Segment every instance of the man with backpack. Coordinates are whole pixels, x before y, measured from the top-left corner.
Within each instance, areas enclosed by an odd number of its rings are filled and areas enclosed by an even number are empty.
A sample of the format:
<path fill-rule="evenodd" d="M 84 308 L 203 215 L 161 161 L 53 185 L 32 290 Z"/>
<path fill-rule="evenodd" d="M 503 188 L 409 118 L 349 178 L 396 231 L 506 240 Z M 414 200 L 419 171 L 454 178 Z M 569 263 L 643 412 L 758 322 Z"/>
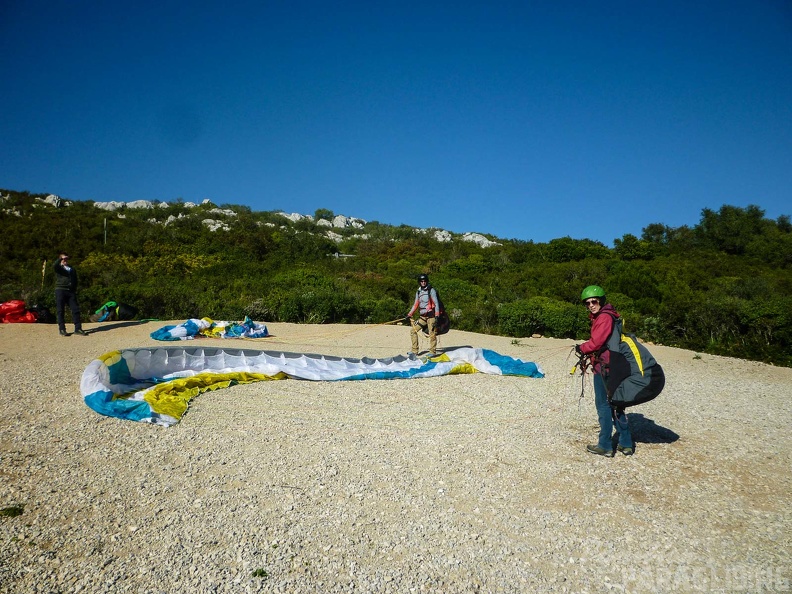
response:
<path fill-rule="evenodd" d="M 428 331 L 430 346 L 430 354 L 435 356 L 437 345 L 437 319 L 440 315 L 440 301 L 436 292 L 429 282 L 428 274 L 420 274 L 419 279 L 419 285 L 414 302 L 407 315 L 411 325 L 411 333 L 412 353 L 418 354 L 419 345 L 418 340 L 418 331 Z M 414 321 L 412 317 L 417 309 L 420 318 Z"/>

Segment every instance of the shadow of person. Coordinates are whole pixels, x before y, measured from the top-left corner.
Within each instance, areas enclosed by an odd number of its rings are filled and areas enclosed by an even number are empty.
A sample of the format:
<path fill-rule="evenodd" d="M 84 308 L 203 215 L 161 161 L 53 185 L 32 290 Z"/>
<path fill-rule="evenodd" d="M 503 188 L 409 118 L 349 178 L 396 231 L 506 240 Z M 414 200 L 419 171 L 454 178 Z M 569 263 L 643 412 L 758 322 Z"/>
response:
<path fill-rule="evenodd" d="M 459 349 L 472 348 L 474 348 L 470 345 L 462 345 L 460 346 L 453 346 L 442 348 L 438 347 L 437 350 L 438 354 L 440 354 L 446 352 L 451 352 Z"/>
<path fill-rule="evenodd" d="M 108 331 L 121 328 L 135 326 L 145 324 L 149 321 L 147 319 L 142 321 L 128 321 L 112 323 L 104 323 L 100 326 L 91 329 L 88 333 L 91 334 L 95 333 Z"/>
<path fill-rule="evenodd" d="M 656 424 L 652 419 L 646 418 L 643 414 L 637 413 L 632 413 L 628 411 L 629 422 L 632 435 L 634 441 L 644 443 L 673 443 L 681 437 L 676 433 L 669 429 Z"/>

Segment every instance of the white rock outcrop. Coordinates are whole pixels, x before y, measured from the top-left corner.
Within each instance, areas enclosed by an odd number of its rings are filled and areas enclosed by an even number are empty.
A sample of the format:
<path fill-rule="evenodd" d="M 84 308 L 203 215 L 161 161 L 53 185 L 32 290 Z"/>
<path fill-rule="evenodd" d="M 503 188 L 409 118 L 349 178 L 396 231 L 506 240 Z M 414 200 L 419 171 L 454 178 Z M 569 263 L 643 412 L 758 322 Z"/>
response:
<path fill-rule="evenodd" d="M 125 202 L 113 201 L 108 202 L 95 202 L 94 207 L 98 208 L 103 210 L 112 211 L 118 210 L 125 206 Z"/>
<path fill-rule="evenodd" d="M 165 202 L 142 200 L 127 202 L 116 201 L 102 202 L 93 202 L 96 208 L 109 211 L 116 211 L 125 207 L 129 209 L 137 209 L 166 208 L 171 205 Z M 340 229 L 363 229 L 367 221 L 359 218 L 342 215 L 335 215 L 331 221 L 324 219 L 316 219 L 316 224 L 321 227 Z M 454 234 L 444 229 L 434 228 L 425 229 L 415 228 L 414 233 L 431 236 L 436 241 L 445 243 L 453 241 Z M 484 248 L 503 245 L 489 239 L 480 233 L 468 232 L 460 236 L 461 240 L 475 243 Z M 276 213 L 294 223 L 304 220 L 311 221 L 315 220 L 314 216 L 280 211 Z M 201 222 L 212 231 L 221 230 L 230 230 L 229 226 L 222 220 L 205 219 Z M 37 198 L 38 201 L 57 207 L 71 204 L 52 193 L 45 198 Z M 208 213 L 225 217 L 237 217 L 237 213 L 231 209 L 223 209 L 216 207 L 208 211 Z M 176 216 L 172 215 L 165 221 L 160 223 L 152 218 L 149 222 L 167 225 L 187 215 L 183 213 Z M 324 233 L 327 237 L 336 242 L 344 241 L 343 236 L 328 229 Z M 369 239 L 368 234 L 357 234 L 350 237 L 357 239 Z M 186 208 L 196 208 L 196 204 L 192 202 L 185 202 L 181 204 Z M 211 199 L 207 198 L 202 201 L 201 205 L 213 205 Z M 10 196 L 0 196 L 0 202 L 9 200 Z M 276 227 L 274 223 L 262 223 L 267 226 Z M 118 212 L 118 218 L 123 218 L 122 214 Z"/>
<path fill-rule="evenodd" d="M 452 234 L 448 231 L 440 229 L 432 228 L 427 229 L 425 228 L 414 228 L 413 230 L 415 234 L 429 235 L 437 241 L 442 242 L 450 242 L 453 238 Z"/>
<path fill-rule="evenodd" d="M 332 231 L 327 230 L 325 234 L 328 238 L 337 243 L 341 242 L 344 238 L 339 234 L 333 231 Z"/>
<path fill-rule="evenodd" d="M 462 240 L 470 242 L 476 243 L 482 247 L 489 247 L 501 245 L 501 244 L 490 240 L 478 233 L 466 233 L 462 235 Z"/>
<path fill-rule="evenodd" d="M 114 211 L 125 207 L 129 209 L 138 209 L 167 208 L 178 203 L 171 203 L 156 201 L 140 200 L 126 202 L 118 201 L 94 202 L 95 207 L 103 210 Z M 225 214 L 230 216 L 237 214 L 229 209 L 214 209 L 209 212 L 216 212 L 220 214 Z M 195 208 L 199 205 L 193 202 L 183 202 L 182 205 L 186 208 Z M 202 201 L 200 205 L 212 205 L 211 200 L 207 198 Z"/>
<path fill-rule="evenodd" d="M 359 229 L 363 228 L 366 222 L 364 220 L 352 217 L 347 217 L 343 215 L 336 215 L 333 219 L 332 226 L 338 228 L 344 228 L 351 227 Z"/>
<path fill-rule="evenodd" d="M 314 217 L 311 215 L 303 215 L 298 213 L 294 213 L 288 214 L 284 212 L 279 212 L 275 213 L 286 218 L 293 222 L 297 222 L 301 220 L 306 220 L 313 221 Z"/>
<path fill-rule="evenodd" d="M 138 200 L 134 201 L 128 202 L 126 204 L 127 208 L 134 209 L 149 209 L 155 207 L 155 203 L 151 201 L 145 200 Z"/>
<path fill-rule="evenodd" d="M 118 210 L 124 207 L 131 209 L 150 209 L 156 207 L 158 204 L 161 208 L 163 204 L 167 207 L 167 203 L 156 203 L 152 201 L 144 200 L 135 200 L 137 201 L 125 202 L 116 201 L 102 202 L 95 202 L 94 207 L 110 211 Z"/>
<path fill-rule="evenodd" d="M 49 194 L 46 198 L 36 198 L 37 201 L 47 204 L 51 205 L 57 208 L 63 205 L 65 206 L 69 204 L 62 200 L 59 196 L 53 194 Z"/>
<path fill-rule="evenodd" d="M 211 214 L 218 214 L 230 217 L 238 216 L 236 212 L 230 209 L 214 208 L 208 211 Z"/>
<path fill-rule="evenodd" d="M 211 231 L 219 231 L 217 230 L 229 231 L 230 229 L 227 223 L 223 221 L 209 219 L 202 220 L 202 224 L 207 227 Z"/>

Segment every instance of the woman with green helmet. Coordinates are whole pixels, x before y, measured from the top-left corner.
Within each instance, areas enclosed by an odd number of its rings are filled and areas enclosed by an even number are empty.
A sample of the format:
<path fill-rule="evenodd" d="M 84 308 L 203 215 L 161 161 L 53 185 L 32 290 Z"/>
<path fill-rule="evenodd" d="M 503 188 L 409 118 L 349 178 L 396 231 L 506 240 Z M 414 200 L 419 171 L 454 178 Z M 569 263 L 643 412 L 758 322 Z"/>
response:
<path fill-rule="evenodd" d="M 575 347 L 579 354 L 588 356 L 594 372 L 593 380 L 595 396 L 595 402 L 600 428 L 598 443 L 594 445 L 588 445 L 586 449 L 589 453 L 610 457 L 614 456 L 613 437 L 614 426 L 617 433 L 618 441 L 616 449 L 625 455 L 632 455 L 634 446 L 626 414 L 623 408 L 617 409 L 611 406 L 608 399 L 603 373 L 607 373 L 610 352 L 605 347 L 613 331 L 614 320 L 620 317 L 614 307 L 606 302 L 604 289 L 597 285 L 589 285 L 581 292 L 581 300 L 588 309 L 591 325 L 591 339 Z"/>

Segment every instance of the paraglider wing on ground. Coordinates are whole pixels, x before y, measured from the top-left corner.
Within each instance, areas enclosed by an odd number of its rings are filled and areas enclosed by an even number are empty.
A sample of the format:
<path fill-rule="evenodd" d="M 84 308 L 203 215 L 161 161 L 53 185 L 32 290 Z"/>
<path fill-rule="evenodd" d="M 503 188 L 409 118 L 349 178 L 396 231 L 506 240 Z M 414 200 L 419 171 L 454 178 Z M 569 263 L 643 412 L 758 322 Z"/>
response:
<path fill-rule="evenodd" d="M 192 398 L 206 391 L 266 380 L 294 379 L 318 381 L 340 381 L 382 379 L 406 379 L 432 377 L 454 374 L 480 373 L 541 378 L 545 374 L 537 364 L 506 356 L 490 350 L 468 347 L 451 350 L 437 356 L 422 359 L 413 355 L 379 359 L 366 358 L 357 359 L 308 354 L 235 349 L 158 347 L 114 351 L 103 355 L 89 364 L 82 375 L 81 390 L 86 405 L 104 415 L 167 426 L 178 423 Z"/>

